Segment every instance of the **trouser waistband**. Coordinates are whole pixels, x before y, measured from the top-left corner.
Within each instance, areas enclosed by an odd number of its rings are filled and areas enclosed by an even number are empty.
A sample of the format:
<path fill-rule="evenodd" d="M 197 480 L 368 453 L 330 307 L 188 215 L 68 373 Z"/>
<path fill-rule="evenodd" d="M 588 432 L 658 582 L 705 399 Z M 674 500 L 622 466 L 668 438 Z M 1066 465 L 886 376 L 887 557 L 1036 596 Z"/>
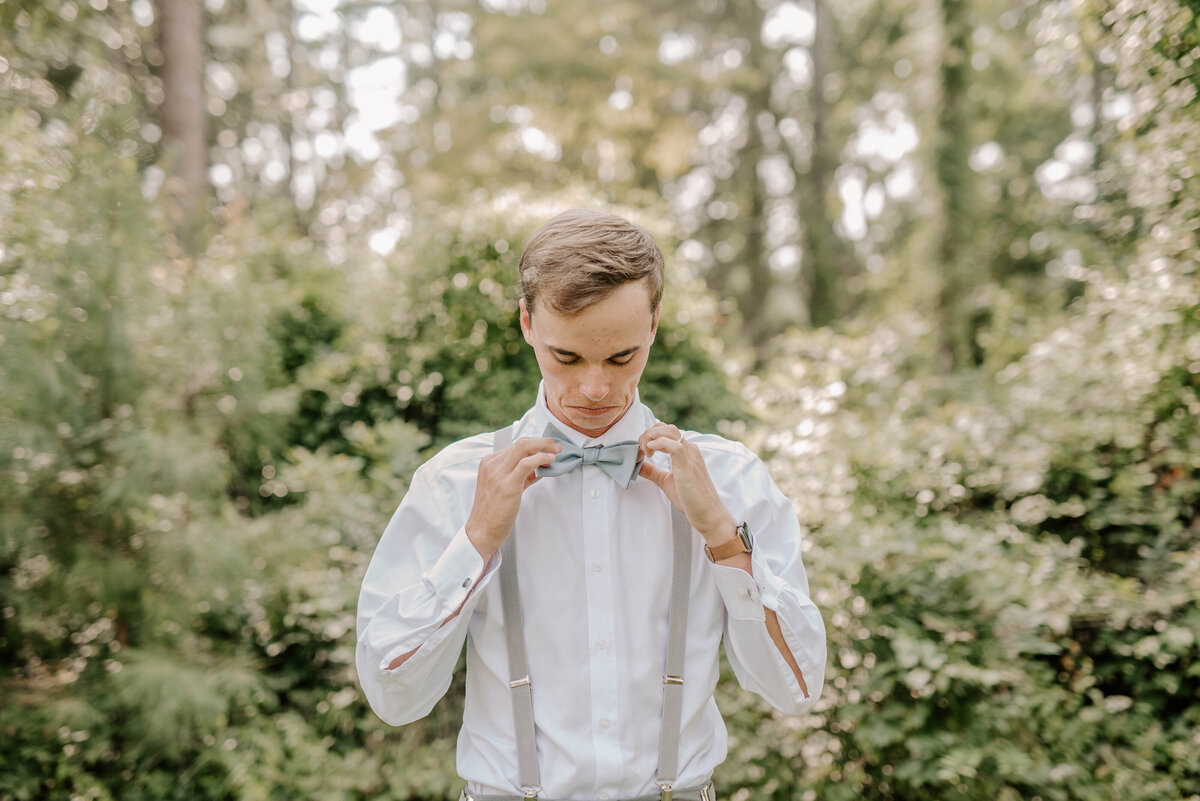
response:
<path fill-rule="evenodd" d="M 702 788 L 694 789 L 677 789 L 672 791 L 672 801 L 717 801 L 711 782 Z M 460 796 L 459 801 L 526 801 L 525 796 L 513 795 L 483 795 L 469 793 L 464 789 Z M 615 799 L 611 801 L 660 801 L 663 797 L 661 793 L 629 798 Z M 554 801 L 554 799 L 546 799 L 539 796 L 536 801 Z"/>

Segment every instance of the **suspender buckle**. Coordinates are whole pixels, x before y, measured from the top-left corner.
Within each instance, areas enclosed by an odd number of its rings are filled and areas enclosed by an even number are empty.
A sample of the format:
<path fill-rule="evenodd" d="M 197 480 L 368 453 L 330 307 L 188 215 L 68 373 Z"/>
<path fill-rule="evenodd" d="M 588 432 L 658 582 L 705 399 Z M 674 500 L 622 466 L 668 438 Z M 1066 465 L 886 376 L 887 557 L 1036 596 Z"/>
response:
<path fill-rule="evenodd" d="M 510 689 L 516 689 L 523 686 L 529 686 L 531 683 L 530 677 L 527 675 L 519 679 L 509 682 Z"/>
<path fill-rule="evenodd" d="M 682 685 L 684 682 L 682 676 L 667 674 L 664 677 L 664 685 Z"/>
<path fill-rule="evenodd" d="M 542 789 L 540 785 L 535 785 L 533 786 L 526 786 L 522 787 L 523 797 L 527 799 L 536 799 L 538 793 Z"/>

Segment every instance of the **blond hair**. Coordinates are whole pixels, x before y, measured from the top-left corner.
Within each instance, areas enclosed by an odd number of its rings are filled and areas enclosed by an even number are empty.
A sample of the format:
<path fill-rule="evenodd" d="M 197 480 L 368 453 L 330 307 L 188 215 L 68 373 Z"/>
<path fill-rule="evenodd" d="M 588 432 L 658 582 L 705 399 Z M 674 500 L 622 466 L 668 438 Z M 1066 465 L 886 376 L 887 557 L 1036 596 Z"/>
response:
<path fill-rule="evenodd" d="M 645 280 L 649 291 L 651 311 L 658 307 L 663 293 L 663 256 L 652 236 L 644 229 L 616 215 L 589 209 L 573 209 L 556 216 L 540 228 L 527 243 L 519 264 L 521 291 L 528 310 L 532 313 L 536 299 L 541 299 L 547 307 L 560 314 L 571 316 L 605 298 L 623 284 Z"/>

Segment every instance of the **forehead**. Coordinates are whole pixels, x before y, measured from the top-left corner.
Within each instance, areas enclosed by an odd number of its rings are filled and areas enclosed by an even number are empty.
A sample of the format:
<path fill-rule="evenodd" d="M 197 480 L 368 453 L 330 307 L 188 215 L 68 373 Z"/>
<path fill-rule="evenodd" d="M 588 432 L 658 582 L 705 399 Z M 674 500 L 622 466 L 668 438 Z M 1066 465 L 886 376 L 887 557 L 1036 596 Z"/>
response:
<path fill-rule="evenodd" d="M 642 345 L 653 328 L 654 316 L 650 308 L 649 290 L 642 281 L 623 285 L 607 297 L 588 306 L 575 315 L 563 315 L 548 307 L 540 298 L 535 301 L 531 315 L 532 331 L 546 346 L 569 351 L 582 355 L 605 357 L 618 352 Z"/>

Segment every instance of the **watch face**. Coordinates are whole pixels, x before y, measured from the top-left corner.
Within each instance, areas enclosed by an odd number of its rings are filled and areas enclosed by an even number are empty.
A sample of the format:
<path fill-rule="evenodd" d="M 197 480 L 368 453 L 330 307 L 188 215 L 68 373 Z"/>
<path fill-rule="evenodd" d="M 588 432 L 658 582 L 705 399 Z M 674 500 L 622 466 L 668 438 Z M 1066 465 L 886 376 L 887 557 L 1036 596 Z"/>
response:
<path fill-rule="evenodd" d="M 746 552 L 752 552 L 753 548 L 753 538 L 746 522 L 742 522 L 737 529 L 738 534 L 745 548 Z"/>

